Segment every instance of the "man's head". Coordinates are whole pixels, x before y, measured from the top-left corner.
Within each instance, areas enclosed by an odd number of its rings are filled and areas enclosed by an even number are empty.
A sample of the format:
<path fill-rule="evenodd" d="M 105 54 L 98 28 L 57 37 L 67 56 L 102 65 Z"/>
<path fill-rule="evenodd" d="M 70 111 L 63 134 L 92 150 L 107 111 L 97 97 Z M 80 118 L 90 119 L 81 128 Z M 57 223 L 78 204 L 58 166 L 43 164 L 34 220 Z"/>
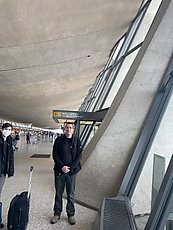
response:
<path fill-rule="evenodd" d="M 71 138 L 74 131 L 74 124 L 69 122 L 68 121 L 65 125 L 65 134 L 67 138 Z"/>
<path fill-rule="evenodd" d="M 13 128 L 12 124 L 8 123 L 4 123 L 2 126 L 2 133 L 4 137 L 6 137 L 10 135 L 12 130 L 13 130 Z"/>

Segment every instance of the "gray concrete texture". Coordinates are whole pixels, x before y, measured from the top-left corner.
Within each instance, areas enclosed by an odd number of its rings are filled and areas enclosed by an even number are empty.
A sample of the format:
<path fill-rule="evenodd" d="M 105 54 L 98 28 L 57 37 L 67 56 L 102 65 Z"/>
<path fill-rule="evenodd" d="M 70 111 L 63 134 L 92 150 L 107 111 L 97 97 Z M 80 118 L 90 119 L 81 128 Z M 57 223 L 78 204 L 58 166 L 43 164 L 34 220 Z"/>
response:
<path fill-rule="evenodd" d="M 0 118 L 18 122 L 31 123 L 35 126 L 42 127 L 56 127 L 55 123 L 52 119 L 52 113 L 53 109 L 78 110 L 94 81 L 96 76 L 103 68 L 106 62 L 111 49 L 119 38 L 125 33 L 128 28 L 140 5 L 140 1 L 134 0 L 130 1 L 126 0 L 119 1 L 109 0 L 105 1 L 101 0 L 88 1 L 80 0 L 52 0 L 48 1 L 44 0 L 31 1 L 27 0 L 2 0 L 0 11 L 0 99 Z"/>
<path fill-rule="evenodd" d="M 125 80 L 108 113 L 100 128 L 91 142 L 89 147 L 93 144 L 94 148 L 91 155 L 86 162 L 78 178 L 77 198 L 82 201 L 91 205 L 99 208 L 102 201 L 103 197 L 112 197 L 116 195 L 129 162 L 134 148 L 148 112 L 161 82 L 165 71 L 172 55 L 173 47 L 172 41 L 173 37 L 172 11 L 173 5 L 172 0 L 162 20 L 161 19 L 164 10 L 161 8 L 159 13 L 156 17 L 149 31 L 141 49 L 138 54 L 136 59 L 133 64 L 131 69 L 127 75 Z M 136 213 L 138 213 L 140 206 L 140 212 L 145 213 L 145 207 L 142 201 L 145 201 L 145 191 L 138 194 L 139 201 L 136 205 Z M 119 106 L 117 104 L 118 97 L 122 94 L 123 86 L 124 84 L 125 86 L 131 77 L 131 82 Z M 169 1 L 164 1 L 163 8 L 166 7 L 166 3 L 169 4 Z M 143 184 L 144 190 L 148 183 Z M 97 137 L 99 141 L 94 145 L 94 140 L 96 143 Z M 142 60 L 138 68 L 138 65 L 141 59 Z M 162 22 L 159 24 L 159 19 Z"/>

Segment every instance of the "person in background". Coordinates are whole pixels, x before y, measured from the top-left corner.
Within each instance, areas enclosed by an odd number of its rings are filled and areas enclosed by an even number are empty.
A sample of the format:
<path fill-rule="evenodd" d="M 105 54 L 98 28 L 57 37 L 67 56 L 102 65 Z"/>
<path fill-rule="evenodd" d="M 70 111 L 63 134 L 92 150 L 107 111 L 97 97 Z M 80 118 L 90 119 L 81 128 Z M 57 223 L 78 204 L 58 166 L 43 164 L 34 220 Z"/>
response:
<path fill-rule="evenodd" d="M 20 139 L 19 131 L 18 133 L 16 130 L 15 135 L 15 139 L 16 143 L 15 147 L 17 151 L 18 149 L 17 144 Z"/>
<path fill-rule="evenodd" d="M 31 143 L 30 138 L 31 134 L 28 132 L 26 135 L 26 140 L 27 144 L 30 144 Z"/>
<path fill-rule="evenodd" d="M 5 183 L 6 176 L 11 177 L 14 175 L 14 152 L 12 144 L 13 138 L 11 137 L 11 133 L 13 129 L 13 126 L 9 123 L 4 123 L 2 126 L 2 131 L 0 131 L 0 196 L 1 196 L 2 191 L 4 183 Z M 0 202 L 0 228 L 3 228 L 4 226 L 2 222 L 2 202 Z"/>
<path fill-rule="evenodd" d="M 54 214 L 50 221 L 51 224 L 55 224 L 60 218 L 62 210 L 63 201 L 62 200 L 62 196 L 65 188 L 66 186 L 67 200 L 66 210 L 68 218 L 68 222 L 72 225 L 76 224 L 75 215 L 74 197 L 75 191 L 75 186 L 76 174 L 81 170 L 81 166 L 80 161 L 82 157 L 82 148 L 81 143 L 79 139 L 73 135 L 74 129 L 74 124 L 72 123 L 66 123 L 65 128 L 65 134 L 57 137 L 54 143 L 53 148 L 52 154 L 54 162 L 54 169 L 55 191 Z"/>
<path fill-rule="evenodd" d="M 14 151 L 18 150 L 17 144 L 20 139 L 20 138 L 19 134 L 16 130 L 13 135 L 11 135 L 13 139 L 12 143 L 13 145 L 13 149 Z"/>

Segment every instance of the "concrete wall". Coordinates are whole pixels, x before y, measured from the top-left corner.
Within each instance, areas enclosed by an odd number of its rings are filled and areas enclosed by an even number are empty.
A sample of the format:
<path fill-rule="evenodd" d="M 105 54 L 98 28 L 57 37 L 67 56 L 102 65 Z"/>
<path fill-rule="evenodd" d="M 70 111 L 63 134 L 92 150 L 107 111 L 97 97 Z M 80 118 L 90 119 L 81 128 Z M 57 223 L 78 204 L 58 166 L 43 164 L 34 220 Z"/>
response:
<path fill-rule="evenodd" d="M 78 177 L 77 183 L 76 198 L 79 200 L 88 204 L 99 208 L 102 201 L 103 197 L 111 197 L 116 195 L 129 162 L 139 135 L 150 107 L 153 101 L 158 88 L 173 51 L 173 45 L 172 41 L 173 37 L 173 25 L 171 25 L 171 12 L 173 7 L 173 3 L 171 3 L 166 13 L 164 11 L 167 7 L 170 1 L 164 1 L 163 7 L 160 10 L 150 30 L 136 59 L 126 77 L 119 92 L 114 100 L 106 117 L 95 136 L 88 147 L 84 150 L 89 152 L 92 151 L 92 155 L 90 155 Z M 143 205 L 139 202 L 136 211 Z M 140 199 L 142 194 L 139 192 L 138 194 Z M 164 17 L 160 24 L 163 14 Z"/>
<path fill-rule="evenodd" d="M 165 172 L 171 157 L 173 153 L 173 144 L 172 140 L 173 134 L 173 109 L 172 111 L 173 103 L 173 96 L 172 96 L 166 111 L 154 140 L 148 156 L 140 177 L 132 198 L 132 202 L 133 210 L 135 214 L 144 213 L 149 213 L 151 208 L 152 191 L 153 175 L 153 171 L 154 155 L 156 154 L 165 158 L 166 162 L 165 168 Z M 158 174 L 156 185 L 154 187 L 158 185 L 161 181 Z M 161 168 L 157 168 L 157 170 L 161 171 L 163 169 Z"/>

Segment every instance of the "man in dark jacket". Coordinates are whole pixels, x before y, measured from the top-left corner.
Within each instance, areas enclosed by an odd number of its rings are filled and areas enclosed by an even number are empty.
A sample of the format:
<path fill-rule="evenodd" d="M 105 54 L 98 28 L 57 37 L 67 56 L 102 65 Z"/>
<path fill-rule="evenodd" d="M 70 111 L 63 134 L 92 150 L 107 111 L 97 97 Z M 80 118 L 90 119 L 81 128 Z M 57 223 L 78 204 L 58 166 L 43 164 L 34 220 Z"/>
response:
<path fill-rule="evenodd" d="M 60 218 L 60 217 L 62 210 L 62 197 L 64 190 L 64 189 L 66 185 L 67 201 L 66 210 L 68 218 L 69 223 L 73 226 L 76 222 L 74 215 L 75 215 L 74 199 L 76 174 L 80 171 L 81 167 L 80 161 L 82 157 L 82 147 L 79 139 L 78 138 L 73 136 L 74 128 L 74 127 L 73 123 L 66 123 L 65 128 L 65 134 L 59 137 L 57 137 L 53 146 L 53 150 L 52 154 L 54 162 L 54 167 L 55 189 L 55 195 L 54 212 L 54 216 L 50 219 L 51 224 L 55 224 Z"/>
<path fill-rule="evenodd" d="M 6 176 L 10 177 L 14 175 L 14 153 L 12 143 L 13 139 L 10 135 L 13 128 L 13 126 L 9 123 L 4 123 L 2 126 L 2 131 L 0 131 L 0 197 L 1 195 L 1 194 L 6 177 Z M 0 201 L 0 228 L 3 228 L 2 219 L 2 204 Z"/>

